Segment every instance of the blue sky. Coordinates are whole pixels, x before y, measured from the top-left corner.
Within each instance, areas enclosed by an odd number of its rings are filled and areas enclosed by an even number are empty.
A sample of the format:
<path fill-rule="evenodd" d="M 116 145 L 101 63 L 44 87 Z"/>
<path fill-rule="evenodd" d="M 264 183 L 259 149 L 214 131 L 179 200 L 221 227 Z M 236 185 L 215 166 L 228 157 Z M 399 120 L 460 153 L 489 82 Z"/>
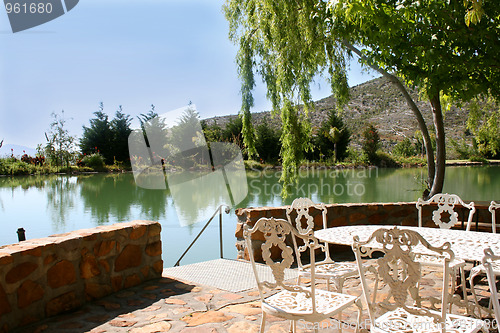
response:
<path fill-rule="evenodd" d="M 104 102 L 104 111 L 112 118 L 119 105 L 123 106 L 124 112 L 134 117 L 149 110 L 151 104 L 155 104 L 157 112 L 162 113 L 185 106 L 190 100 L 196 105 L 201 118 L 237 113 L 240 107 L 240 89 L 235 62 L 236 48 L 227 38 L 228 27 L 221 9 L 224 0 L 81 0 L 73 10 L 54 20 L 23 32 L 12 34 L 5 9 L 0 8 L 0 115 L 0 140 L 4 139 L 6 144 L 15 144 L 33 147 L 45 141 L 44 132 L 48 130 L 52 112 L 64 111 L 71 134 L 81 137 L 82 125 L 88 125 L 100 102 Z M 264 86 L 258 85 L 255 92 L 255 112 L 268 110 L 271 104 L 266 100 Z M 374 76 L 362 73 L 358 64 L 353 62 L 349 78 L 350 85 L 356 85 Z M 328 85 L 324 83 L 315 87 L 314 99 L 330 96 Z"/>

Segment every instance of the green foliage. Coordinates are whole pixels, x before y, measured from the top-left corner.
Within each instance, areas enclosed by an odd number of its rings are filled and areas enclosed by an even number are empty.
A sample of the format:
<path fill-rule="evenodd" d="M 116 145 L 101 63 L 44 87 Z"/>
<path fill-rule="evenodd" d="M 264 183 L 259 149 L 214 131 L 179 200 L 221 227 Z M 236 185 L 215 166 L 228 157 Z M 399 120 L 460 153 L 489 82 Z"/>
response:
<path fill-rule="evenodd" d="M 304 151 L 308 151 L 310 148 L 310 143 L 309 141 L 311 128 L 308 121 L 306 121 L 305 116 L 297 113 L 296 108 L 289 102 L 285 102 L 281 115 L 283 126 L 280 140 L 282 144 L 280 154 L 282 161 L 282 171 L 280 179 L 283 182 L 282 195 L 285 199 L 288 195 L 289 186 L 298 182 L 298 171 L 302 160 L 304 156 Z"/>
<path fill-rule="evenodd" d="M 51 116 L 53 119 L 50 125 L 50 130 L 46 136 L 47 142 L 41 153 L 47 157 L 47 161 L 51 164 L 59 167 L 65 164 L 68 169 L 70 164 L 73 159 L 75 154 L 74 147 L 75 137 L 70 135 L 68 130 L 66 128 L 66 120 L 64 117 L 64 109 L 60 114 L 52 113 Z"/>
<path fill-rule="evenodd" d="M 433 152 L 427 151 L 429 166 L 428 182 L 431 187 L 431 195 L 442 191 L 444 181 L 446 152 L 444 125 L 440 101 L 440 96 L 446 95 L 457 101 L 467 101 L 479 94 L 493 93 L 496 98 L 500 98 L 500 71 L 498 71 L 498 55 L 500 51 L 500 30 L 497 25 L 500 15 L 500 6 L 494 1 L 486 1 L 481 4 L 482 13 L 476 11 L 474 15 L 479 19 L 484 12 L 484 16 L 480 22 L 473 17 L 470 21 L 475 23 L 474 27 L 468 27 L 464 22 L 464 2 L 459 0 L 400 1 L 372 0 L 337 0 L 328 2 L 332 17 L 329 31 L 331 38 L 342 40 L 345 45 L 355 45 L 361 48 L 361 60 L 365 65 L 379 68 L 387 73 L 394 73 L 410 87 L 416 87 L 429 99 L 432 108 L 437 141 L 436 160 L 436 169 L 431 163 L 433 159 Z M 420 122 L 421 131 L 427 126 Z"/>
<path fill-rule="evenodd" d="M 347 128 L 339 114 L 333 109 L 331 109 L 328 117 L 321 125 L 317 133 L 313 138 L 313 150 L 308 157 L 315 160 L 333 157 L 333 162 L 342 162 L 347 156 L 347 150 L 351 137 L 351 131 Z"/>
<path fill-rule="evenodd" d="M 229 120 L 224 129 L 222 130 L 221 135 L 221 141 L 228 142 L 232 142 L 237 144 L 242 147 L 242 139 L 243 121 L 242 117 L 237 117 Z"/>
<path fill-rule="evenodd" d="M 480 93 L 492 92 L 496 98 L 500 98 L 500 73 L 498 69 L 498 55 L 500 50 L 498 22 L 500 15 L 500 8 L 495 1 L 486 1 L 477 6 L 478 1 L 471 0 L 466 2 L 454 0 L 404 1 L 370 0 L 347 0 L 325 1 L 315 0 L 293 1 L 258 0 L 227 0 L 224 9 L 230 28 L 229 37 L 239 48 L 237 59 L 239 73 L 242 84 L 242 100 L 243 128 L 245 145 L 249 147 L 253 131 L 249 122 L 250 110 L 253 105 L 252 90 L 255 85 L 255 75 L 260 75 L 267 87 L 267 97 L 271 100 L 274 112 L 281 112 L 283 124 L 282 145 L 282 156 L 284 171 L 282 179 L 285 186 L 291 183 L 302 153 L 307 149 L 307 141 L 301 143 L 295 139 L 300 134 L 288 132 L 297 127 L 292 123 L 299 120 L 299 111 L 296 105 L 303 104 L 306 115 L 311 108 L 310 84 L 315 76 L 327 72 L 339 105 L 343 105 L 347 99 L 346 62 L 346 49 L 353 51 L 352 44 L 362 48 L 360 54 L 365 65 L 377 67 L 386 73 L 394 73 L 409 86 L 418 87 L 429 99 L 433 108 L 438 150 L 436 162 L 437 170 L 429 169 L 430 177 L 435 179 L 434 193 L 441 191 L 444 179 L 445 153 L 444 127 L 439 96 L 446 95 L 457 101 L 466 101 Z M 475 27 L 468 27 L 464 21 L 464 12 L 469 16 Z M 470 1 L 475 14 L 468 14 Z M 433 161 L 433 152 L 428 151 L 429 161 Z M 291 109 L 297 115 L 291 116 Z M 421 122 L 421 129 L 427 126 Z"/>
<path fill-rule="evenodd" d="M 237 58 L 238 71 L 241 82 L 243 129 L 243 140 L 250 157 L 254 154 L 255 135 L 250 120 L 250 110 L 253 105 L 252 91 L 255 85 L 255 74 L 260 75 L 267 87 L 267 97 L 271 101 L 274 113 L 280 113 L 282 121 L 281 154 L 283 169 L 281 180 L 285 189 L 296 180 L 296 173 L 304 152 L 309 148 L 308 140 L 303 141 L 304 133 L 310 130 L 306 114 L 312 109 L 311 84 L 315 76 L 327 73 L 339 105 L 343 105 L 347 99 L 347 87 L 346 66 L 342 50 L 339 49 L 337 41 L 326 37 L 328 16 L 326 2 L 318 1 L 232 0 L 228 0 L 223 8 L 230 27 L 229 39 L 239 46 Z M 304 113 L 299 113 L 298 104 L 302 104 Z"/>
<path fill-rule="evenodd" d="M 113 155 L 111 149 L 111 145 L 113 137 L 113 134 L 110 127 L 110 123 L 107 116 L 104 112 L 104 107 L 101 101 L 98 111 L 94 112 L 95 118 L 90 120 L 90 126 L 88 127 L 83 126 L 83 135 L 80 141 L 80 147 L 81 153 L 89 155 L 91 154 L 98 153 L 104 157 L 107 163 L 112 163 L 113 159 Z"/>
<path fill-rule="evenodd" d="M 91 119 L 89 127 L 83 126 L 83 135 L 80 141 L 80 147 L 81 153 L 89 155 L 99 153 L 105 160 L 106 164 L 112 164 L 118 161 L 124 162 L 129 161 L 128 144 L 128 137 L 131 132 L 130 123 L 131 125 L 131 119 L 129 115 L 124 114 L 121 105 L 116 112 L 113 120 L 109 121 L 108 115 L 104 113 L 104 107 L 101 101 L 98 111 L 94 112 L 95 118 Z"/>
<path fill-rule="evenodd" d="M 452 97 L 456 100 L 468 100 L 478 94 L 492 91 L 498 98 L 500 94 L 497 88 L 500 78 L 498 67 L 498 54 L 500 50 L 498 22 L 500 15 L 500 6 L 494 1 L 485 1 L 482 8 L 485 17 L 472 28 L 464 24 L 464 3 L 460 1 L 439 0 L 402 2 L 397 5 L 385 0 L 340 0 L 332 2 L 331 11 L 333 16 L 332 29 L 338 37 L 346 38 L 352 44 L 361 45 L 365 56 L 373 63 L 390 72 L 397 72 L 409 86 L 417 86 L 429 97 L 438 96 L 442 93 Z"/>
<path fill-rule="evenodd" d="M 482 16 L 485 14 L 482 5 L 482 0 L 464 0 L 464 4 L 467 8 L 466 13 L 464 17 L 465 22 L 468 27 L 471 23 L 474 24 L 478 24 L 481 20 Z"/>
<path fill-rule="evenodd" d="M 245 160 L 244 162 L 246 171 L 247 170 L 264 170 L 265 168 L 270 166 L 254 160 Z"/>
<path fill-rule="evenodd" d="M 488 161 L 485 157 L 477 155 L 472 155 L 474 156 L 471 156 L 469 160 L 472 162 L 478 162 L 486 164 L 488 163 Z"/>
<path fill-rule="evenodd" d="M 367 159 L 366 155 L 361 151 L 355 149 L 351 147 L 350 146 L 347 150 L 347 156 L 345 160 L 344 159 L 345 163 L 350 164 L 356 166 L 362 165 L 366 165 L 370 162 Z"/>
<path fill-rule="evenodd" d="M 115 118 L 110 122 L 110 128 L 113 136 L 112 139 L 112 150 L 115 161 L 122 162 L 130 162 L 129 155 L 128 140 L 129 136 L 132 131 L 130 127 L 132 120 L 130 116 L 123 113 L 121 104 L 115 114 Z"/>
<path fill-rule="evenodd" d="M 373 160 L 369 163 L 374 164 L 375 164 L 380 167 L 384 167 L 393 168 L 399 167 L 402 165 L 395 159 L 394 159 L 392 155 L 386 152 L 384 152 L 380 150 L 379 150 L 374 154 L 376 155 Z"/>
<path fill-rule="evenodd" d="M 10 175 L 14 176 L 19 175 L 28 175 L 33 174 L 37 172 L 37 168 L 35 165 L 18 160 L 15 158 L 2 158 L 0 161 L 0 174 L 5 175 Z"/>
<path fill-rule="evenodd" d="M 414 138 L 415 136 L 415 153 L 423 157 L 424 156 L 426 152 L 425 150 L 425 146 L 422 133 L 419 129 L 415 133 Z"/>
<path fill-rule="evenodd" d="M 154 130 L 158 130 L 161 132 L 165 131 L 166 126 L 162 120 L 158 117 L 158 113 L 156 113 L 155 108 L 156 107 L 152 104 L 150 109 L 146 114 L 142 113 L 136 118 L 139 120 L 141 129 L 142 129 L 143 135 L 145 139 L 148 146 L 150 146 L 148 140 L 146 132 L 146 128 L 151 129 L 150 126 L 152 126 Z"/>
<path fill-rule="evenodd" d="M 171 144 L 175 154 L 180 150 L 180 147 L 186 146 L 186 142 L 190 142 L 195 144 L 199 146 L 204 138 L 202 133 L 198 133 L 199 115 L 196 110 L 192 107 L 188 107 L 177 120 L 177 124 L 171 128 L 170 144 Z"/>
<path fill-rule="evenodd" d="M 92 153 L 94 154 L 84 156 L 82 160 L 82 163 L 86 166 L 93 169 L 95 171 L 101 171 L 105 170 L 105 162 L 104 158 L 101 154 L 97 153 Z"/>
<path fill-rule="evenodd" d="M 406 157 L 390 155 L 394 162 L 397 166 L 409 167 L 414 166 L 424 166 L 428 163 L 425 157 L 415 156 Z"/>
<path fill-rule="evenodd" d="M 451 146 L 457 155 L 458 159 L 466 160 L 478 155 L 477 149 L 478 148 L 473 145 L 468 144 L 466 138 L 461 138 L 463 139 L 459 140 L 450 139 L 450 142 Z"/>
<path fill-rule="evenodd" d="M 467 128 L 473 133 L 478 152 L 481 156 L 488 158 L 500 158 L 500 107 L 493 98 L 489 97 L 488 99 L 483 99 L 483 103 L 479 103 L 481 99 L 474 99 L 469 105 L 469 116 L 467 122 Z"/>
<path fill-rule="evenodd" d="M 416 150 L 410 139 L 406 136 L 402 141 L 398 142 L 394 147 L 392 153 L 397 156 L 404 157 L 408 157 L 416 155 Z"/>
<path fill-rule="evenodd" d="M 380 146 L 380 138 L 377 130 L 371 123 L 364 128 L 362 135 L 362 150 L 365 155 L 370 163 L 377 164 L 378 162 L 377 151 Z"/>
<path fill-rule="evenodd" d="M 255 140 L 256 140 L 254 128 L 252 123 L 251 110 L 254 104 L 254 101 L 252 93 L 255 83 L 253 69 L 253 59 L 254 55 L 250 42 L 243 37 L 241 37 L 240 44 L 240 48 L 237 55 L 238 72 L 240 79 L 242 82 L 241 90 L 242 98 L 242 106 L 240 111 L 240 115 L 242 122 L 242 128 L 243 144 L 245 145 L 249 158 L 251 158 L 257 154 L 255 147 Z M 234 31 L 230 31 L 230 35 L 236 32 Z M 227 13 L 226 13 L 226 15 L 232 15 Z"/>
<path fill-rule="evenodd" d="M 258 127 L 257 125 L 256 132 L 257 135 L 256 140 L 256 149 L 259 156 L 263 161 L 273 163 L 277 161 L 281 148 L 280 138 L 281 134 L 278 130 L 274 129 L 269 126 L 268 118 L 266 116 Z"/>
<path fill-rule="evenodd" d="M 215 120 L 212 125 L 208 125 L 206 121 L 202 120 L 201 122 L 202 130 L 208 144 L 211 142 L 217 142 L 221 141 L 222 131 L 221 127 L 220 127 Z"/>

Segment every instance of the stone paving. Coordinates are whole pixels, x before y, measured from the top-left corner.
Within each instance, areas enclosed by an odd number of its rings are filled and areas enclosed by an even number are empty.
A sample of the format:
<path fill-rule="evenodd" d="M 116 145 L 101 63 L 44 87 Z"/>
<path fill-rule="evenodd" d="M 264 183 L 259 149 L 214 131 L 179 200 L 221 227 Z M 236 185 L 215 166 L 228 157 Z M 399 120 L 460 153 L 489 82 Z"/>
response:
<path fill-rule="evenodd" d="M 237 293 L 233 293 L 202 285 L 196 285 L 164 276 L 160 279 L 146 282 L 139 286 L 122 291 L 86 305 L 75 312 L 50 318 L 44 321 L 16 330 L 17 333 L 81 333 L 85 332 L 96 333 L 119 333 L 192 332 L 209 333 L 225 332 L 234 333 L 239 332 L 258 333 L 261 319 L 261 312 L 258 292 L 254 289 Z M 266 324 L 266 333 L 289 332 L 290 322 L 269 315 Z M 356 327 L 357 309 L 353 307 L 342 312 L 343 332 L 354 332 Z M 421 283 L 429 294 L 437 293 L 439 272 L 427 272 Z M 345 284 L 344 292 L 355 295 L 361 295 L 360 279 L 348 279 Z M 333 320 L 321 322 L 320 331 L 329 332 L 337 331 L 338 323 Z M 312 326 L 307 327 L 298 323 L 299 332 L 312 332 Z M 362 324 L 366 319 L 366 313 L 363 313 Z"/>

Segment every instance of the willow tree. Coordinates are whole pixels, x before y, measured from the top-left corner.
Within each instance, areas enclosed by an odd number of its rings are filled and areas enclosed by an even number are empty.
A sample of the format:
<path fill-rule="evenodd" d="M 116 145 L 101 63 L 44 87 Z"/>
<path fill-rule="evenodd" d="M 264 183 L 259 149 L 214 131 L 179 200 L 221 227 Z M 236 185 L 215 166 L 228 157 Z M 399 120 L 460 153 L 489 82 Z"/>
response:
<path fill-rule="evenodd" d="M 464 3 L 457 0 L 430 0 L 417 2 L 409 0 L 336 0 L 331 2 L 319 0 L 275 1 L 267 0 L 228 0 L 225 8 L 226 16 L 230 24 L 230 39 L 240 46 L 237 60 L 242 86 L 243 103 L 241 112 L 243 119 L 250 119 L 250 109 L 253 103 L 251 92 L 255 84 L 255 74 L 260 74 L 267 86 L 268 96 L 272 102 L 274 111 L 280 110 L 283 123 L 283 146 L 281 154 L 285 171 L 281 177 L 286 183 L 292 178 L 300 160 L 300 153 L 305 147 L 300 138 L 303 123 L 297 105 L 302 102 L 306 111 L 311 109 L 310 85 L 316 75 L 327 72 L 335 96 L 340 106 L 348 99 L 345 59 L 353 52 L 359 56 L 362 63 L 380 72 L 399 87 L 416 117 L 426 146 L 430 195 L 440 192 L 443 188 L 446 155 L 444 127 L 440 96 L 444 94 L 452 96 L 457 100 L 467 100 L 498 85 L 498 6 L 491 0 L 483 4 L 484 13 L 480 21 L 475 19 L 471 27 L 464 19 Z M 426 123 L 407 91 L 404 84 L 417 88 L 427 96 L 431 104 L 437 144 L 436 164 Z M 251 134 L 243 132 L 250 137 L 244 144 L 251 144 Z"/>
<path fill-rule="evenodd" d="M 311 93 L 311 84 L 316 76 L 328 72 L 332 89 L 340 105 L 347 101 L 348 91 L 344 50 L 336 39 L 324 37 L 329 25 L 327 18 L 327 4 L 322 1 L 229 0 L 224 7 L 230 27 L 230 39 L 239 46 L 237 62 L 241 82 L 242 106 L 240 114 L 243 120 L 243 139 L 249 156 L 255 155 L 255 135 L 251 126 L 251 109 L 253 105 L 252 91 L 255 85 L 256 75 L 260 75 L 267 87 L 267 97 L 271 101 L 274 114 L 280 113 L 282 123 L 281 148 L 280 154 L 283 167 L 281 179 L 284 183 L 282 194 L 286 195 L 286 188 L 296 180 L 297 170 L 304 154 L 309 148 L 308 138 L 311 129 L 307 115 L 313 108 Z"/>

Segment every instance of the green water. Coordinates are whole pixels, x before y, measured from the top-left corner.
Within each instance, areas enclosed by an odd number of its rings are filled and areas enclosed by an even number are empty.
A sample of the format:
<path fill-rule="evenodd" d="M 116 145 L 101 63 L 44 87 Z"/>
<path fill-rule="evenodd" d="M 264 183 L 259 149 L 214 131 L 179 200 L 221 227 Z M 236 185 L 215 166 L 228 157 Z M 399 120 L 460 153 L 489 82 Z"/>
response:
<path fill-rule="evenodd" d="M 37 238 L 64 232 L 137 219 L 159 221 L 162 225 L 163 259 L 166 266 L 172 266 L 199 231 L 218 205 L 217 197 L 208 199 L 206 208 L 197 212 L 181 206 L 178 212 L 168 191 L 148 190 L 137 187 L 132 174 L 103 174 L 72 176 L 46 176 L 0 177 L 0 245 L 17 242 L 16 228 L 24 227 L 27 238 Z M 295 197 L 307 196 L 316 202 L 333 203 L 415 201 L 423 190 L 422 182 L 427 172 L 422 168 L 406 169 L 364 169 L 326 170 L 310 169 L 301 171 L 299 182 L 288 199 L 284 201 L 280 198 L 281 186 L 278 180 L 281 172 L 274 170 L 247 172 L 249 195 L 236 207 L 277 206 L 290 203 Z M 484 201 L 500 200 L 500 166 L 484 167 L 447 167 L 444 192 L 459 194 L 464 200 Z M 217 258 L 219 254 L 218 220 L 214 220 L 182 262 L 184 264 Z M 224 257 L 236 258 L 234 231 L 236 218 L 233 211 L 223 217 Z M 189 226 L 181 226 L 179 220 L 193 221 Z"/>

